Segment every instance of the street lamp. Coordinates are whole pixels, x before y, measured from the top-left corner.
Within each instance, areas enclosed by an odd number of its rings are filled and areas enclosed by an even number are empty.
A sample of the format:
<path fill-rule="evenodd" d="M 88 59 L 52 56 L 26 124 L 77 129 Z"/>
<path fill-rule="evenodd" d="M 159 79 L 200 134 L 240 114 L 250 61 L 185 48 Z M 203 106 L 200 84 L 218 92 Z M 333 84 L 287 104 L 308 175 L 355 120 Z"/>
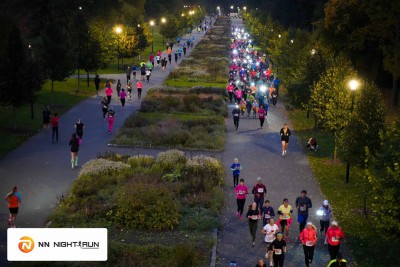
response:
<path fill-rule="evenodd" d="M 353 114 L 354 104 L 355 92 L 359 86 L 359 82 L 357 80 L 353 79 L 349 81 L 349 87 L 351 91 L 351 111 L 350 116 L 351 118 Z M 349 176 L 350 168 L 349 155 L 348 155 L 346 167 L 346 183 L 349 183 Z"/>
<path fill-rule="evenodd" d="M 164 18 L 161 18 L 161 23 L 164 24 L 167 22 L 166 18 L 162 17 Z M 163 45 L 164 47 L 165 43 L 164 35 L 162 35 L 163 37 Z"/>
<path fill-rule="evenodd" d="M 292 38 L 290 41 L 293 45 L 294 41 Z"/>
<path fill-rule="evenodd" d="M 122 28 L 120 26 L 116 26 L 118 27 L 115 27 L 115 32 L 116 32 L 118 37 L 117 38 L 117 51 L 118 67 L 118 71 L 120 66 L 119 63 L 120 55 L 119 40 L 119 36 L 122 32 Z"/>
<path fill-rule="evenodd" d="M 310 53 L 311 53 L 312 57 L 316 52 L 317 51 L 313 48 Z"/>
<path fill-rule="evenodd" d="M 234 6 L 232 5 L 229 7 L 232 9 L 234 9 Z"/>
<path fill-rule="evenodd" d="M 278 34 L 278 37 L 281 38 L 281 34 Z"/>
<path fill-rule="evenodd" d="M 243 10 L 246 11 L 247 9 L 246 5 L 245 7 L 244 5 Z"/>
<path fill-rule="evenodd" d="M 154 51 L 154 27 L 155 23 L 152 19 L 149 24 L 150 24 L 152 31 L 152 54 Z"/>

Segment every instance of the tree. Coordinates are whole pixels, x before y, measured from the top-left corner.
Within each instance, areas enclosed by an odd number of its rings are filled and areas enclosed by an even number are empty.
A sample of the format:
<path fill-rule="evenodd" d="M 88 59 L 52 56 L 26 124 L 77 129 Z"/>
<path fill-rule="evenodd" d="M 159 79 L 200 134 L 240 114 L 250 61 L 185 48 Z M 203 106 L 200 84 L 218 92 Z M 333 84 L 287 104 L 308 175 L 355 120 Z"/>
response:
<path fill-rule="evenodd" d="M 311 94 L 310 103 L 318 125 L 334 133 L 335 137 L 334 154 L 334 160 L 336 160 L 337 152 L 337 134 L 348 124 L 351 110 L 351 102 L 350 91 L 347 84 L 351 78 L 354 78 L 356 74 L 349 61 L 342 57 L 338 57 L 335 61 L 335 64 L 329 68 L 319 81 L 314 84 Z"/>
<path fill-rule="evenodd" d="M 161 24 L 160 29 L 160 34 L 164 36 L 167 40 L 173 40 L 179 35 L 182 30 L 179 19 L 175 16 L 169 16 L 166 18 L 167 22 L 166 24 Z"/>
<path fill-rule="evenodd" d="M 398 204 L 400 200 L 400 123 L 398 122 L 392 124 L 386 131 L 382 131 L 380 137 L 380 147 L 374 155 L 367 150 L 367 160 L 368 168 L 366 169 L 366 173 L 370 187 L 372 191 L 373 201 L 371 205 L 372 207 L 372 217 L 375 225 L 378 229 L 395 236 L 400 237 L 400 222 L 398 219 L 400 216 L 400 207 Z"/>
<path fill-rule="evenodd" d="M 40 66 L 30 58 L 28 57 L 27 52 L 28 46 L 22 41 L 19 30 L 15 24 L 11 22 L 11 25 L 3 21 L 1 25 L 5 26 L 6 32 L 3 36 L 5 40 L 4 46 L 0 53 L 2 60 L 0 64 L 0 100 L 2 105 L 12 105 L 13 109 L 14 124 L 14 128 L 17 128 L 16 115 L 17 108 L 26 103 L 31 103 L 35 97 L 35 93 L 40 90 L 43 83 L 43 77 Z M 5 19 L 11 21 L 10 17 Z"/>
<path fill-rule="evenodd" d="M 63 21 L 52 18 L 54 20 L 46 25 L 42 32 L 42 43 L 43 49 L 41 57 L 42 57 L 44 66 L 47 71 L 47 75 L 51 82 L 51 104 L 53 104 L 54 96 L 54 81 L 63 81 L 72 74 L 76 66 L 75 53 L 71 38 L 67 30 L 64 25 Z"/>

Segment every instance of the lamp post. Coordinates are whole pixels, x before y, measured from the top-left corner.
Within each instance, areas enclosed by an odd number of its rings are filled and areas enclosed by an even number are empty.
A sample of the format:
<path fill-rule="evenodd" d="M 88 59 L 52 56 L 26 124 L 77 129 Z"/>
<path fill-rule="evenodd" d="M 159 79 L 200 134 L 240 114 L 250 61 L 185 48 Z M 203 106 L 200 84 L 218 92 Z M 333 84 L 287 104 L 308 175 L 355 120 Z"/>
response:
<path fill-rule="evenodd" d="M 354 108 L 354 104 L 355 92 L 357 89 L 359 85 L 359 82 L 356 80 L 352 79 L 349 83 L 349 85 L 351 92 L 351 104 L 350 117 L 352 117 Z M 346 167 L 346 183 L 349 183 L 350 164 L 350 159 L 349 155 L 348 155 Z"/>
<path fill-rule="evenodd" d="M 121 32 L 122 34 L 122 28 L 119 26 L 118 25 L 115 29 L 115 33 L 116 32 L 118 37 L 117 40 L 117 52 L 118 66 L 118 70 L 120 69 L 119 66 L 120 67 L 119 63 L 120 55 L 119 40 L 119 36 Z"/>
<path fill-rule="evenodd" d="M 166 22 L 166 18 L 162 17 L 164 18 L 161 18 L 161 22 L 162 24 L 166 24 L 167 20 Z M 163 34 L 163 47 L 165 45 L 165 41 L 164 36 Z"/>
<path fill-rule="evenodd" d="M 151 52 L 153 55 L 154 51 L 154 27 L 155 23 L 152 19 L 149 23 L 151 27 L 152 31 L 152 52 Z"/>

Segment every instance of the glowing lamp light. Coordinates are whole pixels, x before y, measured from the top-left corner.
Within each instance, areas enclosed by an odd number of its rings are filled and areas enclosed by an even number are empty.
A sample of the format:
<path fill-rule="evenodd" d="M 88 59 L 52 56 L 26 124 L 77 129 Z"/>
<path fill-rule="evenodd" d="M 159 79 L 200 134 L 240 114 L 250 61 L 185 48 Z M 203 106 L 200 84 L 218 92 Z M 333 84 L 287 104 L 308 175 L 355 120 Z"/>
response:
<path fill-rule="evenodd" d="M 257 61 L 256 66 L 259 66 L 261 64 L 258 62 Z"/>
<path fill-rule="evenodd" d="M 316 214 L 318 215 L 316 216 L 323 216 L 324 214 L 325 213 L 321 210 L 317 210 Z"/>
<path fill-rule="evenodd" d="M 239 107 L 239 105 L 236 104 L 235 107 L 237 110 Z"/>
<path fill-rule="evenodd" d="M 267 89 L 265 85 L 262 85 L 260 88 L 261 92 L 266 92 Z"/>
<path fill-rule="evenodd" d="M 252 81 L 251 86 L 255 86 L 255 83 L 253 82 Z"/>
<path fill-rule="evenodd" d="M 234 59 L 233 58 L 233 62 L 236 62 L 238 60 Z"/>
<path fill-rule="evenodd" d="M 115 30 L 116 33 L 119 34 L 122 32 L 122 28 L 120 27 L 116 27 Z"/>
<path fill-rule="evenodd" d="M 243 60 L 243 63 L 247 63 L 247 60 Z"/>
<path fill-rule="evenodd" d="M 246 59 L 249 60 L 250 58 L 249 54 L 248 56 L 247 54 Z M 248 50 L 247 48 L 246 51 Z"/>
<path fill-rule="evenodd" d="M 352 91 L 355 91 L 359 85 L 358 81 L 353 79 L 353 81 L 352 79 L 349 83 L 349 86 Z"/>
<path fill-rule="evenodd" d="M 238 52 L 235 48 L 233 51 L 233 54 L 237 54 Z"/>

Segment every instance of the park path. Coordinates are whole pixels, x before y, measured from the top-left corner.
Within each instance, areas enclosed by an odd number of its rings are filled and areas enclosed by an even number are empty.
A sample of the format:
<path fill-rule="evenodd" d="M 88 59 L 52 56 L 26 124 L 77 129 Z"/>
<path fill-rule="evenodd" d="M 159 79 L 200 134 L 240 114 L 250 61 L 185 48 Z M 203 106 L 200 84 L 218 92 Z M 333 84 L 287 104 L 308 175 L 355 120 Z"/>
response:
<path fill-rule="evenodd" d="M 79 153 L 79 165 L 83 165 L 84 163 L 109 150 L 108 144 L 126 119 L 140 107 L 140 102 L 137 98 L 136 84 L 133 82 L 132 100 L 127 102 L 123 110 L 117 96 L 115 88 L 116 81 L 113 86 L 114 92 L 111 103 L 116 113 L 113 134 L 107 134 L 107 122 L 103 120 L 100 102 L 105 93 L 103 89 L 97 97 L 93 88 L 94 95 L 76 105 L 60 117 L 59 134 L 59 142 L 53 145 L 51 141 L 51 129 L 48 133 L 42 132 L 38 133 L 16 149 L 0 159 L 0 189 L 1 198 L 9 192 L 13 186 L 17 185 L 22 195 L 22 204 L 19 211 L 17 222 L 17 227 L 39 228 L 44 226 L 50 213 L 57 204 L 59 196 L 66 195 L 77 176 L 80 168 L 71 169 L 69 148 L 68 144 L 71 136 L 75 131 L 74 126 L 79 117 L 85 124 L 83 140 Z M 170 72 L 182 61 L 183 55 L 176 65 L 172 54 L 172 64 L 167 66 L 166 71 L 162 72 L 160 66 L 155 65 L 149 83 L 144 82 L 142 97 L 144 97 L 149 88 L 161 85 Z M 6 250 L 7 234 L 6 235 L 8 212 L 5 201 L 0 212 L 0 219 L 4 223 L 0 223 L 0 265 L 3 266 L 7 264 Z M 181 44 L 194 35 L 195 40 L 194 47 L 206 33 L 198 32 L 196 27 L 190 35 L 181 36 Z M 119 74 L 100 75 L 101 78 L 120 79 L 123 88 L 126 88 L 126 73 Z M 192 49 L 187 49 L 187 56 L 191 54 Z M 163 50 L 163 56 L 167 57 L 167 52 Z M 128 150 L 131 154 L 136 150 Z M 177 48 L 175 42 L 173 51 Z M 140 77 L 139 70 L 136 78 Z"/>
<path fill-rule="evenodd" d="M 308 191 L 308 197 L 313 201 L 313 206 L 309 211 L 309 220 L 319 228 L 319 220 L 316 215 L 316 211 L 321 205 L 324 198 L 320 191 L 318 183 L 315 179 L 304 151 L 304 149 L 300 143 L 295 131 L 293 129 L 286 157 L 281 156 L 281 145 L 279 132 L 285 122 L 291 125 L 283 104 L 278 100 L 277 106 L 270 106 L 264 128 L 260 129 L 259 120 L 250 116 L 241 117 L 238 130 L 234 130 L 232 117 L 226 118 L 227 128 L 227 136 L 223 158 L 226 174 L 225 197 L 226 207 L 222 215 L 222 222 L 223 228 L 218 237 L 218 261 L 217 266 L 229 266 L 230 261 L 235 260 L 239 266 L 249 267 L 256 265 L 259 258 L 264 258 L 265 254 L 264 236 L 261 232 L 263 223 L 259 220 L 256 238 L 255 247 L 251 247 L 251 238 L 245 214 L 247 210 L 247 206 L 253 202 L 253 196 L 251 192 L 247 197 L 243 219 L 241 220 L 236 217 L 236 198 L 233 187 L 232 174 L 230 167 L 234 158 L 238 158 L 243 168 L 240 177 L 244 179 L 250 192 L 256 181 L 257 177 L 262 177 L 262 182 L 267 186 L 267 197 L 276 213 L 284 198 L 288 198 L 294 210 L 292 217 L 293 222 L 289 236 L 288 251 L 285 258 L 285 267 L 294 267 L 305 266 L 302 244 L 296 242 L 299 232 L 297 220 L 297 211 L 295 211 L 295 200 L 303 189 Z M 329 259 L 327 245 L 323 245 L 323 237 L 318 235 L 319 242 L 316 246 L 313 266 L 318 267 L 327 266 Z M 233 19 L 233 25 L 243 27 L 242 21 L 238 19 Z M 264 262 L 269 265 L 269 259 Z"/>

